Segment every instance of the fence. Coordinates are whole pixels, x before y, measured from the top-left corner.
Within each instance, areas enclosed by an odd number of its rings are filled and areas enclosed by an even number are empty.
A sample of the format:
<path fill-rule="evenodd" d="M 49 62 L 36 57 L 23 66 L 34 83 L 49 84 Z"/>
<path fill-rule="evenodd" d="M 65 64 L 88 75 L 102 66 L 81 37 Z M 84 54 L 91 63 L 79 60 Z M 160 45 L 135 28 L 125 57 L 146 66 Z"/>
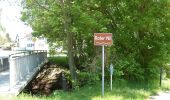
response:
<path fill-rule="evenodd" d="M 38 69 L 40 69 L 41 64 L 43 64 L 47 59 L 47 52 L 45 51 L 30 51 L 28 52 L 22 52 L 11 55 L 9 59 L 10 67 L 10 88 L 11 88 L 23 81 L 26 81 L 26 83 Z"/>

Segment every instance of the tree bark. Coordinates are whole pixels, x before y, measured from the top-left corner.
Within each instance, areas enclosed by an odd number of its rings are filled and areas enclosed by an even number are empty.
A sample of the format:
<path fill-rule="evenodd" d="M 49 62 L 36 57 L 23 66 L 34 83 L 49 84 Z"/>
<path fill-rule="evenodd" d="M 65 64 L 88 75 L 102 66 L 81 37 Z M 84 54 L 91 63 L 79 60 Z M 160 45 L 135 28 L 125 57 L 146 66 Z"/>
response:
<path fill-rule="evenodd" d="M 71 75 L 71 77 L 75 84 L 76 82 L 77 84 L 77 77 L 75 64 L 74 59 L 73 43 L 73 37 L 74 35 L 72 31 L 71 33 L 71 15 L 70 17 L 71 13 L 70 15 L 71 0 L 60 0 L 62 10 L 63 14 L 64 22 L 64 31 L 66 35 L 67 33 L 67 47 L 68 53 L 69 67 Z"/>

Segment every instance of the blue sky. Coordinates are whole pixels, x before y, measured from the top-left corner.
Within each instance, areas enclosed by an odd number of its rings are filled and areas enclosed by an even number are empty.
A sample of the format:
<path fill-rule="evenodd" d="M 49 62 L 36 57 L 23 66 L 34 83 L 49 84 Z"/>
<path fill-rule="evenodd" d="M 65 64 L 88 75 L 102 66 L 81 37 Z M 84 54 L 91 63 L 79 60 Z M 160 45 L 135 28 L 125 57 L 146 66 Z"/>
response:
<path fill-rule="evenodd" d="M 10 34 L 10 37 L 14 40 L 17 34 L 19 34 L 21 36 L 28 33 L 32 32 L 32 29 L 29 27 L 25 25 L 24 24 L 20 19 L 21 15 L 22 8 L 20 4 L 21 0 L 0 0 L 0 9 L 2 9 L 1 18 L 0 20 L 2 25 L 6 30 L 6 32 Z"/>

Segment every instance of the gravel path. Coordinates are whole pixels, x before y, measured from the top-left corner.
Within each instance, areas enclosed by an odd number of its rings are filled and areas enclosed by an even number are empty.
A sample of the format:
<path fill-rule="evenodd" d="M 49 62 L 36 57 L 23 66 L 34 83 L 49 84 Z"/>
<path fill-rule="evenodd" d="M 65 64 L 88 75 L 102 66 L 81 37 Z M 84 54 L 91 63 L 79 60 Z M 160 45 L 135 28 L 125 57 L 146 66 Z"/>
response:
<path fill-rule="evenodd" d="M 166 92 L 159 93 L 158 95 L 152 96 L 151 95 L 150 100 L 170 100 L 170 91 L 166 91 Z"/>

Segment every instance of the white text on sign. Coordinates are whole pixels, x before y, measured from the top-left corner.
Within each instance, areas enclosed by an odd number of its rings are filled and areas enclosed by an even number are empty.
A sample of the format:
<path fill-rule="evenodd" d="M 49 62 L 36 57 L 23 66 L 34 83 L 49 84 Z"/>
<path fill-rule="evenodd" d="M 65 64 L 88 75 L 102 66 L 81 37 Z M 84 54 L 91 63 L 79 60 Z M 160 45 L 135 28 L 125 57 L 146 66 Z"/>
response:
<path fill-rule="evenodd" d="M 94 45 L 99 46 L 111 46 L 112 44 L 112 33 L 94 33 Z"/>
<path fill-rule="evenodd" d="M 96 36 L 95 35 L 95 40 L 112 40 L 112 37 L 108 36 L 104 37 L 98 36 L 100 37 Z"/>

